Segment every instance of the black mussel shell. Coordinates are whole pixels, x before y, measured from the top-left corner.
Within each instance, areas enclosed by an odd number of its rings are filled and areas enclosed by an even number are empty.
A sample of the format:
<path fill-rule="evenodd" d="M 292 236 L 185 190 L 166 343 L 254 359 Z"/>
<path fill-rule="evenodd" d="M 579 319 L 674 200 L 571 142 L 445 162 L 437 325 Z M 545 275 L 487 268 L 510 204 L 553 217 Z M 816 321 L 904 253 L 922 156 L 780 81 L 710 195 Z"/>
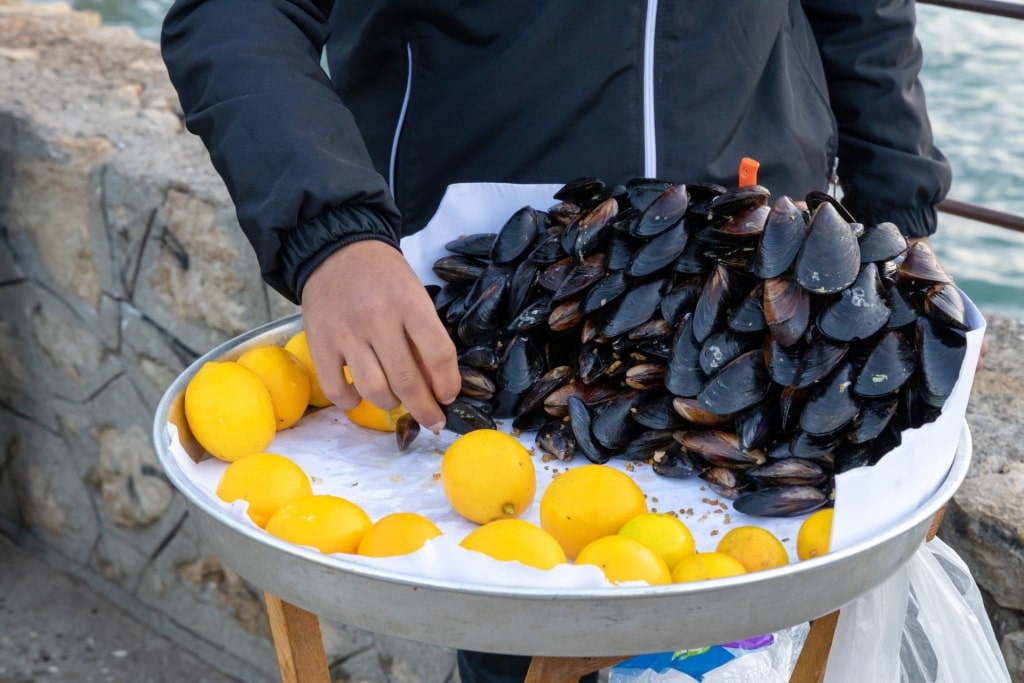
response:
<path fill-rule="evenodd" d="M 885 285 L 886 296 L 890 309 L 890 315 L 885 325 L 886 329 L 898 329 L 914 323 L 919 315 L 916 308 L 899 286 L 893 283 L 889 283 Z"/>
<path fill-rule="evenodd" d="M 831 457 L 836 447 L 840 445 L 841 441 L 840 435 L 836 433 L 818 436 L 802 431 L 798 431 L 789 438 L 789 452 L 792 457 L 814 459 L 819 459 Z"/>
<path fill-rule="evenodd" d="M 917 320 L 915 346 L 920 362 L 920 383 L 919 390 L 922 400 L 929 406 L 940 409 L 951 394 L 956 383 L 966 354 L 966 337 L 958 331 L 942 327 L 927 317 L 923 316 Z"/>
<path fill-rule="evenodd" d="M 620 297 L 626 290 L 629 284 L 623 271 L 607 272 L 604 277 L 594 283 L 584 295 L 580 303 L 580 309 L 583 315 L 588 315 L 606 306 Z"/>
<path fill-rule="evenodd" d="M 492 397 L 497 389 L 495 382 L 489 374 L 482 370 L 466 365 L 460 365 L 459 369 L 461 380 L 461 386 L 460 393 L 467 396 L 477 398 L 488 399 Z"/>
<path fill-rule="evenodd" d="M 644 399 L 642 392 L 626 390 L 621 392 L 609 401 L 596 408 L 592 420 L 591 432 L 599 444 L 612 451 L 621 450 L 636 434 L 638 429 L 631 416 Z"/>
<path fill-rule="evenodd" d="M 692 317 L 693 335 L 696 340 L 701 343 L 719 326 L 726 316 L 736 295 L 737 284 L 733 272 L 724 266 L 718 265 L 712 271 L 707 278 L 696 304 Z"/>
<path fill-rule="evenodd" d="M 502 331 L 505 306 L 505 298 L 508 287 L 508 278 L 498 278 L 477 297 L 476 301 L 467 309 L 458 321 L 457 330 L 458 338 L 464 343 L 471 346 L 486 342 L 494 338 Z"/>
<path fill-rule="evenodd" d="M 627 332 L 638 325 L 650 319 L 658 308 L 662 297 L 669 283 L 669 279 L 659 279 L 637 285 L 630 289 L 614 304 L 612 309 L 603 320 L 598 331 L 602 337 L 614 337 Z"/>
<path fill-rule="evenodd" d="M 802 338 L 810 322 L 810 298 L 806 289 L 790 276 L 783 275 L 764 281 L 763 297 L 764 316 L 772 338 L 785 348 L 794 345 Z"/>
<path fill-rule="evenodd" d="M 465 400 L 457 399 L 451 403 L 441 406 L 446 418 L 445 429 L 458 434 L 464 434 L 479 429 L 496 429 L 497 425 L 491 417 Z"/>
<path fill-rule="evenodd" d="M 538 430 L 535 439 L 536 446 L 543 452 L 549 454 L 562 461 L 569 461 L 573 459 L 575 448 L 575 438 L 570 424 L 566 421 L 558 419 L 552 419 L 543 424 Z"/>
<path fill-rule="evenodd" d="M 633 178 L 626 183 L 626 192 L 631 206 L 641 212 L 645 210 L 667 190 L 676 184 L 669 181 L 653 178 Z"/>
<path fill-rule="evenodd" d="M 445 244 L 445 248 L 451 252 L 479 258 L 488 258 L 498 233 L 475 233 L 477 234 L 465 235 L 450 241 Z"/>
<path fill-rule="evenodd" d="M 860 250 L 861 263 L 890 261 L 906 251 L 908 247 L 908 242 L 896 225 L 890 222 L 882 222 L 867 228 L 859 240 Z"/>
<path fill-rule="evenodd" d="M 763 299 L 763 282 L 758 282 L 750 292 L 735 308 L 729 316 L 727 323 L 729 328 L 737 332 L 759 332 L 764 330 L 767 324 L 764 316 Z"/>
<path fill-rule="evenodd" d="M 721 428 L 726 426 L 730 421 L 730 417 L 717 414 L 708 410 L 702 406 L 696 398 L 691 398 L 676 396 L 673 400 L 673 409 L 681 416 L 685 422 L 694 427 Z"/>
<path fill-rule="evenodd" d="M 552 303 L 556 304 L 571 298 L 578 298 L 581 293 L 588 289 L 605 276 L 606 270 L 606 256 L 602 253 L 598 253 L 589 256 L 579 261 L 566 275 L 552 295 Z"/>
<path fill-rule="evenodd" d="M 709 378 L 697 397 L 701 405 L 709 410 L 724 415 L 734 414 L 753 406 L 767 395 L 771 386 L 762 351 L 756 349 L 741 355 L 726 365 L 716 374 Z"/>
<path fill-rule="evenodd" d="M 714 225 L 715 232 L 720 236 L 727 239 L 742 238 L 754 239 L 761 235 L 771 210 L 767 205 L 761 205 L 744 210 L 730 217 L 724 221 Z"/>
<path fill-rule="evenodd" d="M 627 235 L 619 233 L 612 236 L 607 249 L 607 267 L 609 271 L 620 271 L 625 270 L 632 258 L 635 248 L 635 240 L 633 240 Z"/>
<path fill-rule="evenodd" d="M 745 471 L 745 475 L 762 484 L 770 486 L 791 485 L 798 485 L 817 486 L 826 482 L 828 478 L 828 474 L 822 466 L 813 460 L 801 458 L 788 457 L 769 461 L 765 464 Z"/>
<path fill-rule="evenodd" d="M 682 253 L 686 244 L 688 232 L 685 220 L 680 220 L 675 225 L 655 236 L 635 252 L 627 268 L 629 275 L 639 277 L 650 275 L 672 264 Z"/>
<path fill-rule="evenodd" d="M 900 279 L 911 286 L 921 286 L 939 282 L 952 283 L 952 279 L 945 269 L 941 265 L 935 252 L 927 242 L 919 241 L 911 244 L 908 248 L 904 257 L 898 265 L 897 270 Z"/>
<path fill-rule="evenodd" d="M 770 192 L 766 187 L 759 185 L 745 185 L 730 188 L 713 198 L 709 204 L 707 214 L 711 222 L 720 222 L 749 209 L 755 208 L 759 206 L 766 205 L 770 197 Z"/>
<path fill-rule="evenodd" d="M 844 342 L 866 339 L 874 334 L 884 326 L 890 318 L 891 311 L 888 305 L 882 282 L 875 263 L 867 263 L 862 269 L 855 282 L 849 287 L 843 290 L 839 298 L 826 305 L 817 315 L 816 325 L 821 332 L 833 339 Z"/>
<path fill-rule="evenodd" d="M 517 211 L 510 217 L 499 231 L 494 241 L 490 254 L 492 261 L 498 264 L 512 263 L 525 254 L 544 227 L 539 212 L 530 206 L 525 206 Z"/>
<path fill-rule="evenodd" d="M 814 211 L 809 230 L 795 263 L 794 273 L 798 282 L 809 291 L 820 294 L 836 293 L 851 285 L 855 281 L 860 269 L 859 245 L 850 225 L 839 213 L 831 203 L 824 202 Z"/>
<path fill-rule="evenodd" d="M 628 368 L 625 374 L 624 383 L 628 386 L 639 390 L 648 391 L 659 389 L 663 387 L 666 368 L 664 364 L 657 362 L 642 362 Z"/>
<path fill-rule="evenodd" d="M 820 488 L 812 486 L 772 486 L 741 494 L 733 503 L 734 509 L 745 514 L 772 517 L 791 517 L 803 515 L 825 507 L 831 502 L 828 496 Z"/>
<path fill-rule="evenodd" d="M 779 432 L 781 425 L 781 418 L 777 402 L 769 399 L 762 401 L 753 407 L 737 416 L 735 420 L 735 430 L 739 438 L 740 446 L 745 450 L 751 450 L 765 447 Z"/>
<path fill-rule="evenodd" d="M 509 319 L 514 318 L 538 290 L 534 287 L 539 275 L 537 264 L 527 259 L 518 264 L 509 278 L 509 289 L 506 302 L 506 311 Z"/>
<path fill-rule="evenodd" d="M 853 387 L 853 392 L 862 397 L 880 397 L 895 393 L 915 371 L 917 361 L 912 344 L 900 330 L 891 330 L 884 333 L 874 345 L 859 371 Z"/>
<path fill-rule="evenodd" d="M 764 343 L 764 358 L 772 381 L 784 387 L 793 385 L 803 357 L 804 349 L 803 345 L 796 345 L 789 347 L 784 347 L 770 336 L 766 336 Z"/>
<path fill-rule="evenodd" d="M 398 451 L 405 451 L 417 437 L 421 429 L 420 424 L 407 412 L 396 419 L 396 440 Z"/>
<path fill-rule="evenodd" d="M 760 341 L 757 335 L 749 334 L 739 334 L 730 329 L 726 328 L 711 334 L 702 344 L 700 356 L 700 367 L 706 375 L 713 375 L 730 362 L 744 353 L 759 348 Z"/>
<path fill-rule="evenodd" d="M 568 255 L 561 248 L 560 238 L 561 232 L 554 228 L 549 228 L 540 234 L 534 243 L 533 247 L 529 252 L 525 260 L 530 262 L 535 265 L 548 265 Z"/>
<path fill-rule="evenodd" d="M 855 224 L 855 219 L 852 215 L 841 203 L 836 197 L 826 192 L 818 190 L 814 190 L 805 195 L 805 202 L 809 210 L 812 214 L 823 204 L 830 204 L 844 220 L 851 224 Z"/>
<path fill-rule="evenodd" d="M 573 377 L 573 370 L 567 365 L 561 365 L 549 369 L 540 376 L 523 395 L 519 407 L 520 414 L 536 412 L 543 409 L 545 398 L 556 389 L 566 384 Z"/>
<path fill-rule="evenodd" d="M 798 389 L 789 386 L 784 386 L 779 396 L 779 408 L 783 434 L 791 434 L 798 429 L 800 414 L 810 395 L 810 388 Z"/>
<path fill-rule="evenodd" d="M 540 295 L 520 310 L 512 319 L 505 329 L 510 332 L 523 332 L 539 326 L 547 322 L 550 318 L 552 311 L 552 300 L 550 296 Z"/>
<path fill-rule="evenodd" d="M 458 360 L 461 365 L 465 365 L 482 370 L 489 371 L 497 369 L 500 359 L 500 355 L 496 348 L 492 345 L 477 345 L 466 348 L 458 354 Z"/>
<path fill-rule="evenodd" d="M 666 452 L 673 449 L 673 432 L 669 430 L 646 430 L 640 432 L 616 453 L 616 457 L 647 462 L 658 451 Z"/>
<path fill-rule="evenodd" d="M 700 469 L 691 457 L 684 451 L 678 443 L 671 442 L 663 448 L 654 451 L 650 458 L 652 469 L 657 475 L 677 479 L 686 479 L 691 478 L 699 473 Z"/>
<path fill-rule="evenodd" d="M 605 183 L 598 178 L 590 176 L 575 178 L 568 182 L 553 195 L 556 200 L 572 203 L 582 207 L 592 206 L 604 199 L 607 195 L 608 189 Z"/>
<path fill-rule="evenodd" d="M 702 430 L 698 431 L 676 431 L 673 436 L 690 454 L 714 466 L 737 468 L 746 468 L 762 465 L 767 461 L 767 457 L 762 449 L 744 450 L 740 445 L 738 436 L 734 433 L 716 430 Z"/>
<path fill-rule="evenodd" d="M 685 315 L 693 311 L 701 292 L 702 284 L 699 279 L 694 278 L 675 284 L 671 290 L 663 296 L 660 306 L 660 310 L 663 318 L 675 327 L 679 325 Z"/>
<path fill-rule="evenodd" d="M 574 395 L 567 398 L 567 407 L 570 420 L 570 425 L 575 439 L 577 452 L 581 453 L 590 461 L 597 464 L 605 464 L 610 458 L 610 454 L 596 442 L 591 431 L 592 418 L 591 411 L 584 402 Z"/>
<path fill-rule="evenodd" d="M 766 222 L 750 265 L 753 273 L 762 279 L 775 277 L 787 271 L 795 259 L 806 236 L 809 227 L 805 221 L 802 213 L 789 197 L 781 196 L 774 204 Z"/>
<path fill-rule="evenodd" d="M 548 265 L 539 272 L 537 279 L 537 284 L 541 287 L 553 293 L 567 276 L 576 267 L 576 262 L 574 258 L 567 256 Z"/>
<path fill-rule="evenodd" d="M 604 248 L 604 246 L 611 237 L 613 221 L 618 213 L 619 207 L 615 198 L 610 197 L 579 217 L 576 223 L 576 237 L 573 252 L 576 258 L 582 260 Z"/>
<path fill-rule="evenodd" d="M 545 363 L 541 351 L 526 335 L 516 335 L 507 345 L 496 376 L 498 387 L 512 393 L 524 395 L 545 372 Z"/>
<path fill-rule="evenodd" d="M 613 367 L 619 360 L 616 352 L 608 344 L 585 343 L 580 350 L 576 375 L 580 381 L 588 384 L 614 371 Z"/>
<path fill-rule="evenodd" d="M 941 325 L 959 330 L 968 330 L 966 310 L 960 290 L 954 285 L 950 283 L 938 283 L 928 288 L 924 294 L 924 312 L 933 320 Z"/>
<path fill-rule="evenodd" d="M 746 470 L 723 467 L 707 467 L 702 470 L 699 476 L 718 496 L 730 500 L 735 500 L 742 492 L 750 487 L 751 481 L 746 475 Z"/>
<path fill-rule="evenodd" d="M 846 441 L 855 444 L 862 444 L 878 437 L 888 425 L 895 414 L 899 405 L 899 399 L 897 393 L 890 396 L 864 400 L 861 404 L 861 410 L 845 433 Z"/>
<path fill-rule="evenodd" d="M 800 354 L 797 368 L 788 386 L 800 389 L 808 387 L 818 382 L 832 372 L 844 358 L 849 348 L 847 344 L 841 344 L 820 336 L 813 339 Z"/>
<path fill-rule="evenodd" d="M 460 254 L 455 254 L 439 258 L 432 266 L 432 270 L 436 276 L 446 283 L 460 284 L 467 283 L 473 283 L 485 270 L 487 263 L 474 257 Z"/>
<path fill-rule="evenodd" d="M 689 203 L 689 196 L 685 185 L 680 184 L 669 187 L 643 210 L 640 220 L 631 227 L 631 234 L 638 237 L 651 237 L 662 233 L 672 227 L 683 218 Z"/>
<path fill-rule="evenodd" d="M 675 430 L 683 427 L 687 424 L 674 408 L 673 403 L 674 397 L 667 394 L 662 394 L 653 398 L 648 398 L 636 407 L 632 414 L 633 420 L 649 429 L 660 430 Z"/>
<path fill-rule="evenodd" d="M 553 307 L 547 320 L 548 326 L 552 331 L 561 332 L 572 329 L 579 325 L 583 320 L 584 316 L 580 310 L 580 301 L 577 299 L 572 299 L 564 301 Z"/>
<path fill-rule="evenodd" d="M 681 254 L 672 265 L 672 270 L 685 275 L 707 275 L 712 270 L 716 263 L 713 257 L 709 254 L 704 241 L 691 232 L 691 233 Z M 692 227 L 687 217 L 688 228 Z"/>
<path fill-rule="evenodd" d="M 799 424 L 802 430 L 809 434 L 818 436 L 836 433 L 854 419 L 861 408 L 850 389 L 853 382 L 853 369 L 850 363 L 844 363 L 829 377 L 812 387 L 810 395 L 801 412 Z"/>

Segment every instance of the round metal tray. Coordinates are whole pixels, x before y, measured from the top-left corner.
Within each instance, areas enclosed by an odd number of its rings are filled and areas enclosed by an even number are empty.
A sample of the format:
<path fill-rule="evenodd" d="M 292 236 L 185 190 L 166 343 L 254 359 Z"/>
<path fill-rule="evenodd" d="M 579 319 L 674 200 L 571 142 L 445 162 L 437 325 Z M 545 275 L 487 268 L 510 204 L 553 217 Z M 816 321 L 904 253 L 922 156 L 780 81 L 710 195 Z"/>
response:
<path fill-rule="evenodd" d="M 664 586 L 573 589 L 509 589 L 425 579 L 362 565 L 286 543 L 226 515 L 183 470 L 169 451 L 168 421 L 177 425 L 186 449 L 189 436 L 184 427 L 183 394 L 188 382 L 204 361 L 234 359 L 247 349 L 265 343 L 282 344 L 302 327 L 298 314 L 257 328 L 215 348 L 187 368 L 168 389 L 156 410 L 153 435 L 159 458 L 170 480 L 185 497 L 203 538 L 227 566 L 261 589 L 327 619 L 384 634 L 450 647 L 538 656 L 624 656 L 735 641 L 792 626 L 833 611 L 876 586 L 905 564 L 924 542 L 933 519 L 963 482 L 971 457 L 971 436 L 965 423 L 951 469 L 939 489 L 910 516 L 869 541 L 808 561 L 738 577 Z"/>

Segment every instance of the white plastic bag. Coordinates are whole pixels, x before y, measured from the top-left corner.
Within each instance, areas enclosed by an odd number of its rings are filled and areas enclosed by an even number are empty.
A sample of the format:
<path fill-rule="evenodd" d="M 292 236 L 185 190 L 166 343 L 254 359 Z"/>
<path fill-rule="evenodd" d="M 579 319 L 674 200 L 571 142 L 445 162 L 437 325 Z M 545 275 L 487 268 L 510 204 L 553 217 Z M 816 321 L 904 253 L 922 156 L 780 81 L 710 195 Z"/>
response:
<path fill-rule="evenodd" d="M 842 608 L 827 666 L 824 683 L 849 683 L 855 681 L 871 681 L 875 683 L 1010 683 L 1009 673 L 997 643 L 979 591 L 969 569 L 952 549 L 936 537 L 921 547 L 904 567 L 879 587 Z"/>

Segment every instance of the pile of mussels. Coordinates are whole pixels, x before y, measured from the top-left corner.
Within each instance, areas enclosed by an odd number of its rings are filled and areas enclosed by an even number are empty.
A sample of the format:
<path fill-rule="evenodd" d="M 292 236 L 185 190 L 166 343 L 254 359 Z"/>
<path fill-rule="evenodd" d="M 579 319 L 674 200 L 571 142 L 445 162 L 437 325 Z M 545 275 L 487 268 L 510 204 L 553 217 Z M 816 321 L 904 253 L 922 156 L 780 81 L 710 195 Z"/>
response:
<path fill-rule="evenodd" d="M 771 202 L 769 189 L 758 185 L 730 188 L 638 178 L 616 187 L 594 178 L 580 178 L 562 187 L 547 212 L 524 206 L 495 233 L 467 235 L 453 241 L 432 269 L 446 285 L 429 287 L 437 310 L 458 348 L 463 381 L 461 398 L 449 408 L 449 428 L 459 432 L 495 425 L 492 418 L 510 418 L 516 430 L 537 430 L 536 446 L 563 461 L 579 455 L 597 464 L 620 457 L 647 463 L 662 476 L 682 478 L 698 476 L 742 513 L 766 516 L 797 516 L 832 503 L 835 473 L 873 464 L 901 442 L 901 431 L 934 421 L 956 382 L 966 349 L 964 301 L 926 242 L 909 245 L 895 224 L 860 225 L 833 196 L 815 191 L 799 202 L 783 196 Z"/>

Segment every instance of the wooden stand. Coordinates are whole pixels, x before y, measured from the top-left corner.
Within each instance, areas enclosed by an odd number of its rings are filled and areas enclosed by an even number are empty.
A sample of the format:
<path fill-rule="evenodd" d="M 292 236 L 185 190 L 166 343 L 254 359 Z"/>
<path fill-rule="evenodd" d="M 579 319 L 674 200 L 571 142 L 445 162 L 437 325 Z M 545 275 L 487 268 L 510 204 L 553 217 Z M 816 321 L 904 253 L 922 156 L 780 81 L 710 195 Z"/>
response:
<path fill-rule="evenodd" d="M 281 674 L 282 683 L 331 683 L 327 662 L 317 615 L 285 602 L 269 593 L 265 593 L 268 616 Z M 810 629 L 789 683 L 819 683 L 823 681 L 839 615 L 837 610 L 811 622 Z M 607 657 L 533 657 L 524 683 L 578 683 L 581 676 L 609 667 L 630 658 L 626 656 Z M 944 508 L 935 515 L 927 536 L 929 541 L 935 536 L 943 518 Z"/>

